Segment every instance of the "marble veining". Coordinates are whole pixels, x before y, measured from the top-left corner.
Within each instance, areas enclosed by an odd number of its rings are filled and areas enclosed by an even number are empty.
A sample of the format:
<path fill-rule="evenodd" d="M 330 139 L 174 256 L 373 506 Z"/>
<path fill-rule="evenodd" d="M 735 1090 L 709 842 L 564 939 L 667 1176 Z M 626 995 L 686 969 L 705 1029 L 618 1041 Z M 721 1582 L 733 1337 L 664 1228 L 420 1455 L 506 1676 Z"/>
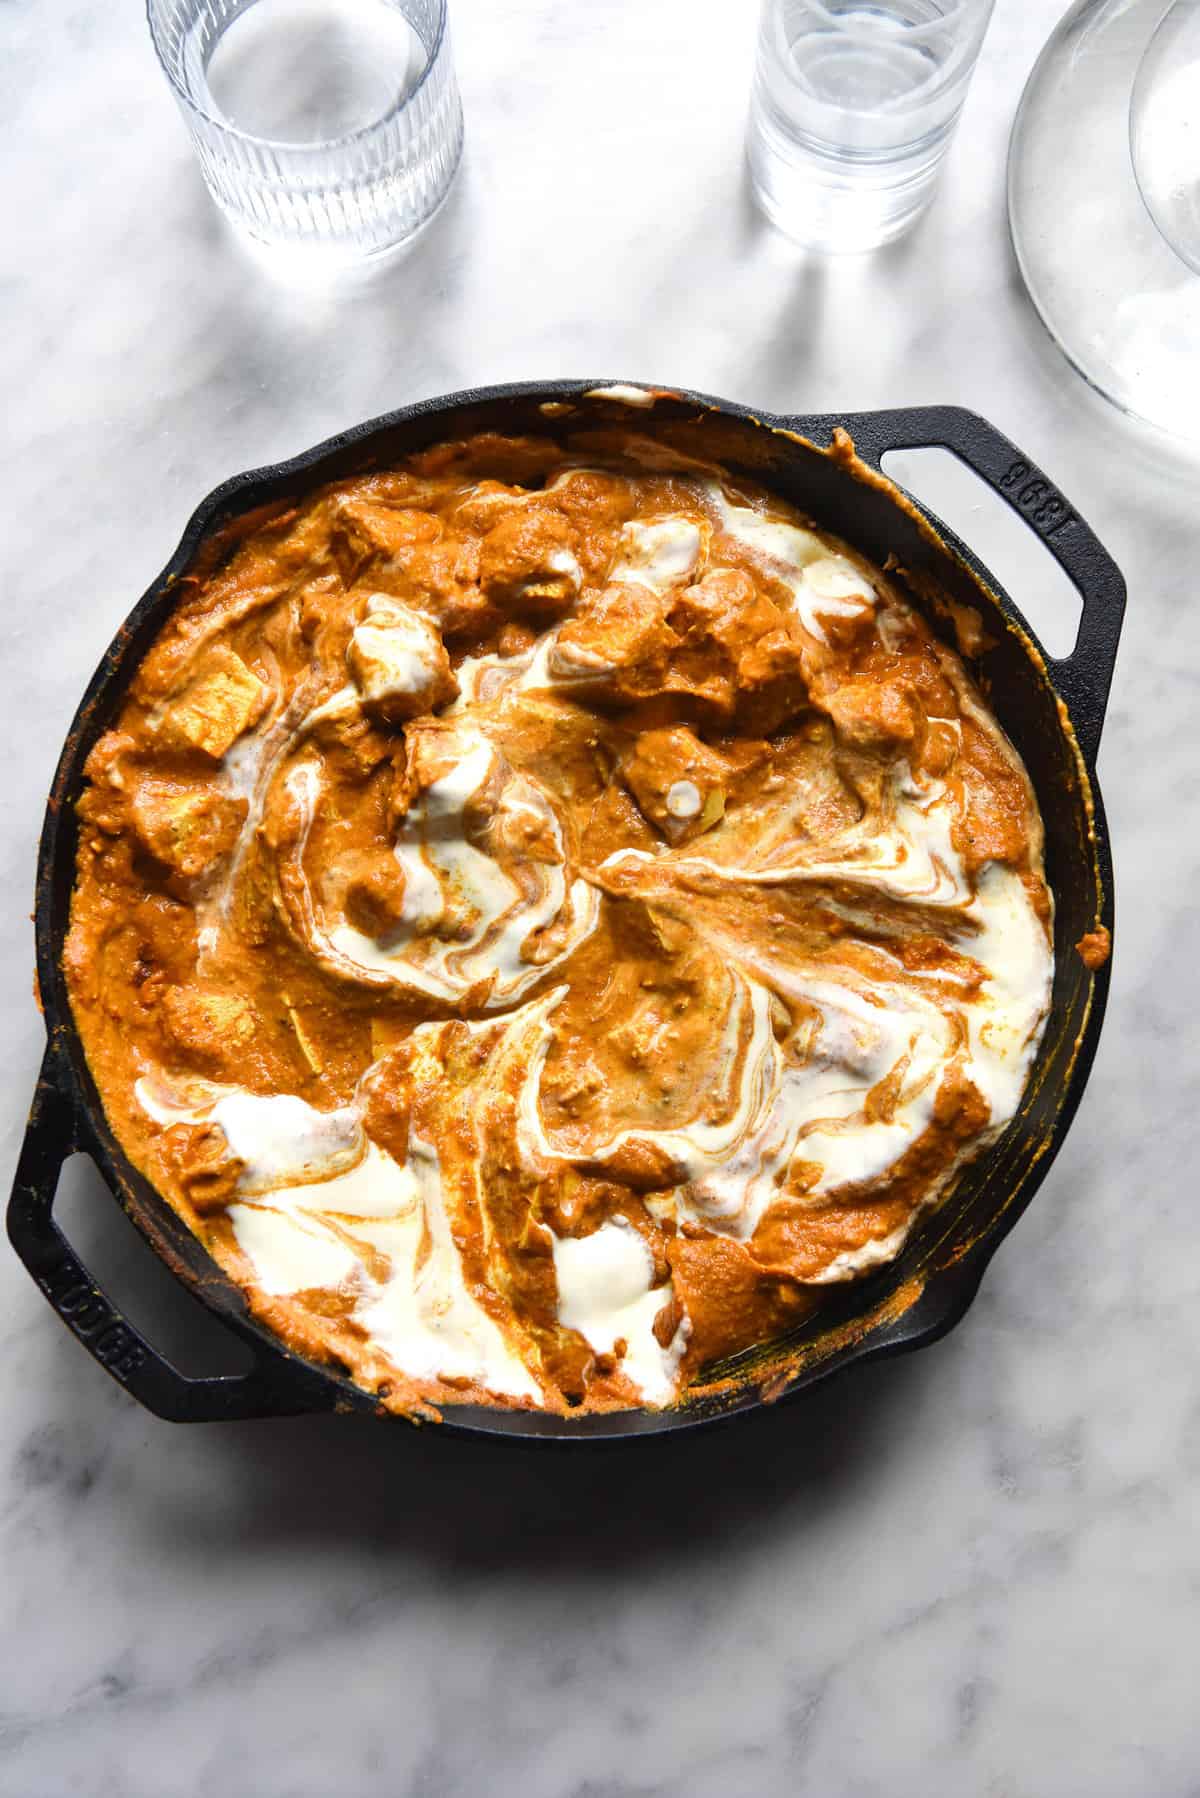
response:
<path fill-rule="evenodd" d="M 1193 900 L 1200 880 L 1196 469 L 1122 422 L 1061 365 L 1022 296 L 1006 242 L 1003 193 L 1005 138 L 1024 77 L 1060 9 L 1052 0 L 998 8 L 936 208 L 911 239 L 878 256 L 821 265 L 774 237 L 748 204 L 739 158 L 756 9 L 707 1 L 454 0 L 468 145 L 461 182 L 412 252 L 370 276 L 320 290 L 243 252 L 210 207 L 135 6 L 12 0 L 0 10 L 0 174 L 6 199 L 0 314 L 3 692 L 11 759 L 0 793 L 5 1167 L 13 1167 L 43 1038 L 30 993 L 32 868 L 42 799 L 74 703 L 101 650 L 211 484 L 391 405 L 481 381 L 550 374 L 688 384 L 784 411 L 957 400 L 987 413 L 1050 471 L 1108 541 L 1130 580 L 1130 615 L 1101 762 L 1117 858 L 1119 941 L 1109 1020 L 1091 1085 L 1068 1145 L 955 1335 L 911 1360 L 866 1370 L 726 1434 L 588 1457 L 482 1448 L 357 1418 L 178 1429 L 139 1412 L 68 1338 L 11 1255 L 0 1256 L 0 1796 L 96 1795 L 281 1798 L 725 1798 L 726 1793 L 869 1798 L 968 1792 L 1014 1798 L 1186 1798 L 1200 1791 L 1195 1649 L 1200 1600 L 1200 1275 L 1191 1172 L 1200 1161 Z M 79 1246 L 195 1372 L 219 1353 L 97 1188 L 85 1182 L 67 1208 Z M 987 551 L 988 510 L 960 521 Z"/>

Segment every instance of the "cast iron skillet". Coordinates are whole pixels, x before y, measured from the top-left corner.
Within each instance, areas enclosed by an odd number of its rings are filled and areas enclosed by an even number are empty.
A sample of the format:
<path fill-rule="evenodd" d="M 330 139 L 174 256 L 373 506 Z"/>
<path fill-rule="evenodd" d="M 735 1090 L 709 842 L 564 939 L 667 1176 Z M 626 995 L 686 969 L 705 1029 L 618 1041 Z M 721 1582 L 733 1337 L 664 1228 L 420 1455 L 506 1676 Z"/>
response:
<path fill-rule="evenodd" d="M 724 1368 L 725 1386 L 673 1410 L 568 1418 L 472 1407 L 448 1408 L 444 1427 L 469 1434 L 551 1441 L 644 1437 L 727 1418 L 800 1391 L 857 1359 L 916 1348 L 941 1336 L 964 1316 L 993 1251 L 1034 1196 L 1075 1113 L 1095 1052 L 1109 981 L 1108 966 L 1090 974 L 1072 947 L 1084 932 L 1112 921 L 1112 864 L 1094 767 L 1124 609 L 1123 578 L 1095 536 L 1040 471 L 989 423 L 966 410 L 942 407 L 832 416 L 770 417 L 696 394 L 655 390 L 652 410 L 593 395 L 597 382 L 558 382 L 495 387 L 420 403 L 344 433 L 286 463 L 229 479 L 199 506 L 170 562 L 121 627 L 86 691 L 67 738 L 47 807 L 37 877 L 36 930 L 38 976 L 49 1036 L 7 1214 L 10 1240 L 56 1312 L 94 1357 L 142 1404 L 162 1417 L 184 1422 L 373 1408 L 372 1400 L 334 1370 L 304 1361 L 254 1323 L 241 1295 L 165 1202 L 129 1164 L 106 1121 L 71 1015 L 61 964 L 78 841 L 75 806 L 89 749 L 114 718 L 129 680 L 173 604 L 173 586 L 207 536 L 253 508 L 394 459 L 432 442 L 484 430 L 557 434 L 594 424 L 630 425 L 759 480 L 876 561 L 900 566 L 915 587 L 928 580 L 981 615 L 987 641 L 974 666 L 1029 770 L 1046 824 L 1046 871 L 1057 900 L 1055 979 L 1050 1023 L 1019 1114 L 892 1266 L 836 1294 L 816 1330 L 742 1356 Z M 238 1376 L 188 1379 L 156 1351 L 96 1286 L 51 1215 L 61 1166 L 77 1150 L 92 1156 L 122 1207 L 177 1276 L 254 1351 L 253 1370 Z M 940 524 L 934 525 L 876 472 L 886 450 L 946 446 L 1001 494 L 1046 544 L 1082 594 L 1082 614 L 1075 651 L 1063 660 L 1044 658 L 1016 607 L 969 550 Z M 856 468 L 823 453 L 836 425 L 850 432 L 865 467 Z"/>

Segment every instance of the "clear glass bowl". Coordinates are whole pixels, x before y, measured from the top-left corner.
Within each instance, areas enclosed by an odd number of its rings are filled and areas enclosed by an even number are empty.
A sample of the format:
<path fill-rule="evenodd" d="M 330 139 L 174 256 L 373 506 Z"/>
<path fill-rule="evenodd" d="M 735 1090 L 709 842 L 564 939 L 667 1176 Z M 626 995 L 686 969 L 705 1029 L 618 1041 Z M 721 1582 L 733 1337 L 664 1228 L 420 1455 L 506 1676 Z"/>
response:
<path fill-rule="evenodd" d="M 1200 210 L 1196 197 L 1200 39 L 1194 0 L 1076 0 L 1049 38 L 1029 78 L 1012 131 L 1008 169 L 1009 218 L 1015 254 L 1030 297 L 1055 341 L 1082 375 L 1115 406 L 1191 445 L 1200 444 Z"/>
<path fill-rule="evenodd" d="M 381 253 L 404 241 L 429 219 L 448 191 L 463 149 L 462 111 L 450 50 L 446 0 L 148 0 L 147 12 L 153 43 L 189 130 L 208 189 L 232 222 L 254 239 L 349 260 Z"/>

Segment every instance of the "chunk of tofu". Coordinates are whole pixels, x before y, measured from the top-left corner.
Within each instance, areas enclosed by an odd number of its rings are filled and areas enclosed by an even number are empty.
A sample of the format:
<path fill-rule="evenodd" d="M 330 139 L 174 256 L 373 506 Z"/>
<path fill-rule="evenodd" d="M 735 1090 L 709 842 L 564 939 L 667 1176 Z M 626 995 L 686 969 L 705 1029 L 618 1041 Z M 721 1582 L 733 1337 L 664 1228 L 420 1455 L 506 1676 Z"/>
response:
<path fill-rule="evenodd" d="M 154 859 L 189 881 L 199 876 L 233 848 L 246 812 L 246 801 L 233 799 L 203 787 L 180 787 L 172 783 L 147 777 L 140 780 L 133 793 L 129 814 L 138 839 Z"/>
<path fill-rule="evenodd" d="M 398 773 L 392 799 L 393 823 L 432 787 L 445 780 L 479 747 L 477 739 L 466 733 L 451 719 L 432 718 L 415 721 L 404 733 L 405 765 Z M 452 815 L 460 811 L 471 794 L 448 792 L 444 797 Z M 494 772 L 493 757 L 487 771 Z"/>
<path fill-rule="evenodd" d="M 611 585 L 589 599 L 560 629 L 550 657 L 550 671 L 557 681 L 578 680 L 612 692 L 614 697 L 629 698 L 650 695 L 661 690 L 672 650 L 678 645 L 678 638 L 665 621 L 666 602 L 643 585 Z"/>
<path fill-rule="evenodd" d="M 737 666 L 738 713 L 744 727 L 761 736 L 767 736 L 808 704 L 809 695 L 805 650 L 794 625 L 789 621 L 765 633 L 740 653 Z"/>
<path fill-rule="evenodd" d="M 346 660 L 365 707 L 390 722 L 400 722 L 429 711 L 457 696 L 458 689 L 442 639 L 427 619 L 411 608 L 380 594 L 369 599 L 365 616 L 352 633 Z"/>
<path fill-rule="evenodd" d="M 479 568 L 481 589 L 498 607 L 542 621 L 563 615 L 582 588 L 583 572 L 574 550 L 574 531 L 561 511 L 543 506 L 520 506 L 513 509 L 488 532 L 481 547 Z"/>
<path fill-rule="evenodd" d="M 352 926 L 368 936 L 379 939 L 396 930 L 405 918 L 404 905 L 406 886 L 404 873 L 394 853 L 384 849 L 371 849 L 359 853 L 348 871 L 343 906 L 346 917 Z"/>
<path fill-rule="evenodd" d="M 440 521 L 427 512 L 382 504 L 363 495 L 351 495 L 343 498 L 338 506 L 332 534 L 332 546 L 344 583 L 350 586 L 366 565 L 375 558 L 400 556 L 414 546 L 435 541 L 443 531 Z"/>
<path fill-rule="evenodd" d="M 234 651 L 221 644 L 210 650 L 189 682 L 168 701 L 159 729 L 164 738 L 220 760 L 235 741 L 261 717 L 269 700 L 269 688 L 252 672 Z"/>
<path fill-rule="evenodd" d="M 871 749 L 917 742 L 924 724 L 924 713 L 919 696 L 911 684 L 898 680 L 883 680 L 864 675 L 858 679 L 820 683 L 818 704 L 828 713 L 841 739 L 857 747 Z"/>
<path fill-rule="evenodd" d="M 477 538 L 446 537 L 435 542 L 412 545 L 404 554 L 381 566 L 378 583 L 396 597 L 436 620 L 446 640 L 481 634 L 497 623 L 497 612 L 479 586 L 479 548 Z"/>
<path fill-rule="evenodd" d="M 202 1069 L 225 1064 L 224 1057 L 231 1051 L 243 1054 L 249 1049 L 257 1032 L 257 1017 L 251 1003 L 235 994 L 190 985 L 168 988 L 163 995 L 161 1009 L 164 1033 L 181 1059 Z"/>
<path fill-rule="evenodd" d="M 672 843 L 690 840 L 715 825 L 723 815 L 728 784 L 733 771 L 726 759 L 706 745 L 686 725 L 642 732 L 618 770 L 642 812 Z"/>
<path fill-rule="evenodd" d="M 672 627 L 688 645 L 717 649 L 734 660 L 745 647 L 782 622 L 782 613 L 755 585 L 745 572 L 719 568 L 674 596 L 669 619 Z"/>

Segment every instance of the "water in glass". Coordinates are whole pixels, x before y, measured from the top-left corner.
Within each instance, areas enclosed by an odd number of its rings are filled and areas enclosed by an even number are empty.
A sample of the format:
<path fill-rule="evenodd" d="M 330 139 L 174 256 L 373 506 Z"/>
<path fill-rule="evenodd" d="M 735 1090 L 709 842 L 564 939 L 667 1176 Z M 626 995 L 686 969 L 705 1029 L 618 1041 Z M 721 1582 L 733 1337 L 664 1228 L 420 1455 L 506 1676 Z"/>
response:
<path fill-rule="evenodd" d="M 911 225 L 930 200 L 937 171 L 959 116 L 994 0 L 765 0 L 748 136 L 748 155 L 755 194 L 769 218 L 797 240 L 821 250 L 862 250 L 890 241 Z"/>

